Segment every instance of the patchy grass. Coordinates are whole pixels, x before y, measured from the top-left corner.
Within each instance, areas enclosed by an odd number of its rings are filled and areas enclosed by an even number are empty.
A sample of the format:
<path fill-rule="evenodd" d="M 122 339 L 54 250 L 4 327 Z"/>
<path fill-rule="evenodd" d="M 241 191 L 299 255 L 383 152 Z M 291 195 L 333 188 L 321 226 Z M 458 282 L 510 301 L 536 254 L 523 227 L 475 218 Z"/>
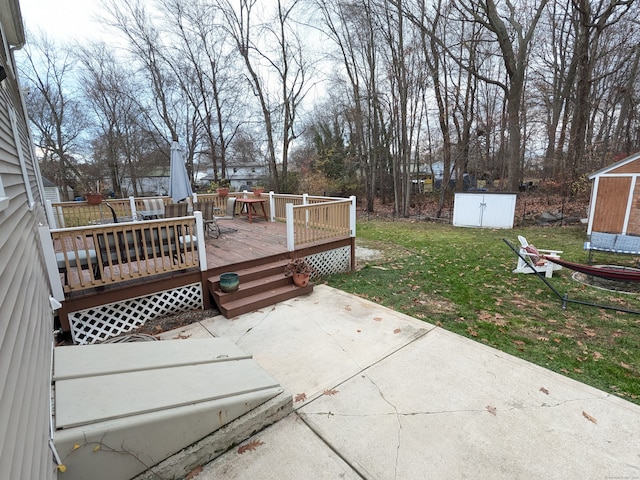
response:
<path fill-rule="evenodd" d="M 382 251 L 382 256 L 365 262 L 357 272 L 328 277 L 328 284 L 460 334 L 640 404 L 640 315 L 569 303 L 565 310 L 562 303 L 543 282 L 534 275 L 512 274 L 517 257 L 501 239 L 506 238 L 517 245 L 517 235 L 523 235 L 535 246 L 564 251 L 562 258 L 585 264 L 588 256 L 583 250 L 584 228 L 531 228 L 508 230 L 468 229 L 427 222 L 391 222 L 369 221 L 358 223 L 358 245 Z M 617 306 L 640 311 L 639 296 L 598 289 L 573 280 L 571 270 L 564 269 L 556 272 L 550 282 L 562 294 L 567 293 L 570 299 Z M 624 256 L 597 254 L 596 263 L 634 265 L 635 259 Z"/>

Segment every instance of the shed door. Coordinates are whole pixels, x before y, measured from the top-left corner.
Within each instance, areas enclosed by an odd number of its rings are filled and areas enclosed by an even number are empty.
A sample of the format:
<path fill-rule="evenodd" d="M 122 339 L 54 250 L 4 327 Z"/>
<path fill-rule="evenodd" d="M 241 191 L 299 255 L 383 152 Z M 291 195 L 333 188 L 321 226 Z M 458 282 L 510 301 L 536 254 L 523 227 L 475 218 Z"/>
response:
<path fill-rule="evenodd" d="M 623 229 L 627 206 L 630 186 L 632 181 L 631 177 L 619 177 L 615 178 L 601 177 L 599 180 L 592 230 L 596 232 L 617 233 L 622 233 Z"/>
<path fill-rule="evenodd" d="M 455 197 L 453 221 L 453 226 L 470 227 L 505 228 L 512 228 L 513 226 L 516 198 L 516 194 L 502 194 L 456 193 Z"/>

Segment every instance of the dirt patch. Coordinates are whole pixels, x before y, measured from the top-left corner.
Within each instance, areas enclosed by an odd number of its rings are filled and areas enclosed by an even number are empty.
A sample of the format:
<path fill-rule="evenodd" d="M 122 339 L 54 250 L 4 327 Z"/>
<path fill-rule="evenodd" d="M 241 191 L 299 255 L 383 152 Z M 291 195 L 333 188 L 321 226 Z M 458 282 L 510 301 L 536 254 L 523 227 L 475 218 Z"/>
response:
<path fill-rule="evenodd" d="M 220 314 L 217 309 L 211 309 L 207 310 L 195 310 L 159 317 L 149 320 L 142 326 L 127 334 L 140 334 L 157 335 L 161 333 L 183 327 L 187 325 L 211 318 Z"/>

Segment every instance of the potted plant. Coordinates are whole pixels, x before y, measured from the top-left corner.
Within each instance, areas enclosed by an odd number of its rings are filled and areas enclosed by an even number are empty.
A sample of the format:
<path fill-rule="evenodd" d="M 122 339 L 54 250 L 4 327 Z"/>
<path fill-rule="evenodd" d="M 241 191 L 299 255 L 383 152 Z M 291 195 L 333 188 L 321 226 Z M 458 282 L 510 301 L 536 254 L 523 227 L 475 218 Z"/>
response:
<path fill-rule="evenodd" d="M 103 195 L 100 193 L 94 192 L 90 192 L 85 194 L 85 198 L 88 204 L 101 204 L 103 200 Z"/>
<path fill-rule="evenodd" d="M 256 186 L 252 188 L 252 190 L 255 196 L 261 196 L 262 194 L 265 190 L 263 186 Z"/>
<path fill-rule="evenodd" d="M 223 198 L 228 196 L 230 183 L 229 180 L 223 178 L 218 182 L 213 182 L 211 183 L 209 191 L 215 190 L 218 196 Z"/>
<path fill-rule="evenodd" d="M 315 273 L 315 268 L 304 258 L 293 258 L 285 267 L 285 276 L 291 276 L 295 285 L 301 287 L 307 286 L 309 282 L 311 274 Z"/>

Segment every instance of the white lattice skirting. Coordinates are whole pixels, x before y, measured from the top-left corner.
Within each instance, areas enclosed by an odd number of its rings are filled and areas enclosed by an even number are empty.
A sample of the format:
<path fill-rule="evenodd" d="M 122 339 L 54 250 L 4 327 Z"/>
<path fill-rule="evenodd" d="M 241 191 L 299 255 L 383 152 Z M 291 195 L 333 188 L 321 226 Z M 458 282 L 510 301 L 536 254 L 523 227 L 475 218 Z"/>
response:
<path fill-rule="evenodd" d="M 130 331 L 141 326 L 148 320 L 165 315 L 203 308 L 203 295 L 201 283 L 195 283 L 181 287 L 123 301 L 99 306 L 70 313 L 68 317 L 70 323 L 72 338 L 75 344 L 90 344 L 105 340 Z"/>
<path fill-rule="evenodd" d="M 311 255 L 305 257 L 308 262 L 315 268 L 315 273 L 311 276 L 313 277 L 336 273 L 345 272 L 350 269 L 351 253 L 351 247 L 342 247 L 340 248 L 331 250 Z"/>

